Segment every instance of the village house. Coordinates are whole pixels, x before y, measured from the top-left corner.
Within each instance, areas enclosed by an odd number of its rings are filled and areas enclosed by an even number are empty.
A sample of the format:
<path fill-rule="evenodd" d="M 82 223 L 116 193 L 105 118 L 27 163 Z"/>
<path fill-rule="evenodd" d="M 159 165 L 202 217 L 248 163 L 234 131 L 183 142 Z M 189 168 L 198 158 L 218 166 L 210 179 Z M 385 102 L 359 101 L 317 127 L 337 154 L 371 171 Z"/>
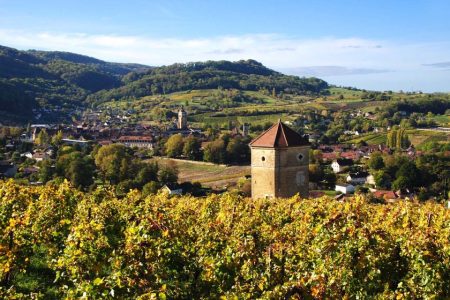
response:
<path fill-rule="evenodd" d="M 334 160 L 331 165 L 332 168 L 334 173 L 339 173 L 344 171 L 344 168 L 349 167 L 353 165 L 353 159 L 339 158 L 335 160 Z"/>
<path fill-rule="evenodd" d="M 89 143 L 89 141 L 84 139 L 83 138 L 78 140 L 74 139 L 70 139 L 66 138 L 61 140 L 63 144 L 72 145 L 78 145 L 82 147 L 84 147 L 88 145 Z"/>
<path fill-rule="evenodd" d="M 367 182 L 367 178 L 369 174 L 367 172 L 363 172 L 362 171 L 358 172 L 350 172 L 346 179 L 346 181 L 354 185 L 361 185 L 366 183 Z"/>
<path fill-rule="evenodd" d="M 167 184 L 162 187 L 163 192 L 165 192 L 169 194 L 170 195 L 182 195 L 183 193 L 183 189 L 177 184 Z"/>
<path fill-rule="evenodd" d="M 343 194 L 347 194 L 354 193 L 355 189 L 355 187 L 351 184 L 337 184 L 335 187 L 335 191 L 340 192 Z"/>
<path fill-rule="evenodd" d="M 32 154 L 32 159 L 36 160 L 38 162 L 42 161 L 46 159 L 49 159 L 50 157 L 50 155 L 48 153 L 39 151 Z"/>
<path fill-rule="evenodd" d="M 153 141 L 153 137 L 151 136 L 121 136 L 116 142 L 121 143 L 128 147 L 133 147 L 144 148 L 153 149 L 154 144 Z"/>
<path fill-rule="evenodd" d="M 376 184 L 374 176 L 371 174 L 367 176 L 366 179 L 366 183 L 370 185 L 372 185 L 376 187 Z"/>

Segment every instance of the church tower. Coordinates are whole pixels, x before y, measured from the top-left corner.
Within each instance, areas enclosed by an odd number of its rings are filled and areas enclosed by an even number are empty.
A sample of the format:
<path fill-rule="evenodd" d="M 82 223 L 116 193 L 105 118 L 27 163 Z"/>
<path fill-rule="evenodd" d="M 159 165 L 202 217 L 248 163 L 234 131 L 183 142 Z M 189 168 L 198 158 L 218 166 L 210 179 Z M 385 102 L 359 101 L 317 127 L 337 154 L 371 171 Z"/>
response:
<path fill-rule="evenodd" d="M 279 119 L 279 121 L 252 141 L 249 145 L 251 149 L 252 198 L 286 198 L 291 197 L 298 193 L 303 197 L 308 197 L 309 191 L 309 175 L 308 171 L 309 163 L 309 153 L 310 145 L 307 138 L 302 136 L 284 124 Z"/>
<path fill-rule="evenodd" d="M 177 128 L 180 129 L 186 129 L 187 127 L 187 113 L 182 106 L 178 112 Z"/>

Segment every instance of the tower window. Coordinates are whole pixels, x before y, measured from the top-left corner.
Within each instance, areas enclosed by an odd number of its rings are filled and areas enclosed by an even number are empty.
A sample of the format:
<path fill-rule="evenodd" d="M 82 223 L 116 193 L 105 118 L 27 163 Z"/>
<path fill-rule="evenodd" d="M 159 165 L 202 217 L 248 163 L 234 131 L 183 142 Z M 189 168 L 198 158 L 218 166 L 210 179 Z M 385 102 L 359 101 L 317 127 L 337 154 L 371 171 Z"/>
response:
<path fill-rule="evenodd" d="M 262 161 L 265 161 L 265 157 L 263 155 L 261 158 Z"/>
<path fill-rule="evenodd" d="M 304 157 L 305 156 L 301 153 L 300 152 L 297 156 L 297 160 L 300 161 L 302 161 Z"/>

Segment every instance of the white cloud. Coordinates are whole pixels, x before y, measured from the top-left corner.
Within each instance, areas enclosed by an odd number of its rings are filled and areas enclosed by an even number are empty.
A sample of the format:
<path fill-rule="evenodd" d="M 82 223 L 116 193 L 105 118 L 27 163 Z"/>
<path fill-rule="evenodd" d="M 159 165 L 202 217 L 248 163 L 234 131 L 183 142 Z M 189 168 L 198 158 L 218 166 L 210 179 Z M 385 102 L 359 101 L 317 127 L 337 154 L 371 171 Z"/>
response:
<path fill-rule="evenodd" d="M 330 38 L 311 40 L 300 40 L 273 34 L 264 34 L 192 39 L 177 39 L 171 38 L 157 39 L 135 36 L 72 34 L 58 34 L 46 32 L 36 34 L 5 30 L 0 30 L 0 43 L 6 45 L 23 49 L 33 48 L 51 50 L 69 51 L 97 57 L 104 60 L 125 62 L 129 61 L 156 65 L 212 59 L 224 59 L 235 60 L 245 58 L 251 58 L 259 60 L 269 65 L 280 67 L 297 67 L 315 65 L 340 65 L 366 67 L 375 64 L 375 58 L 390 50 L 381 45 L 385 42 L 353 38 L 342 39 Z"/>
<path fill-rule="evenodd" d="M 164 65 L 180 62 L 215 60 L 226 60 L 255 59 L 272 68 L 298 75 L 309 75 L 313 72 L 319 76 L 324 72 L 323 76 L 340 75 L 339 83 L 352 85 L 352 81 L 345 83 L 345 77 L 352 78 L 356 75 L 364 77 L 370 75 L 372 82 L 368 86 L 382 89 L 387 77 L 402 73 L 415 73 L 418 89 L 427 89 L 420 86 L 421 70 L 429 68 L 424 65 L 449 60 L 450 42 L 434 43 L 408 44 L 390 41 L 358 38 L 339 38 L 329 37 L 307 40 L 274 34 L 261 34 L 188 39 L 166 38 L 161 39 L 138 36 L 130 36 L 91 34 L 64 34 L 47 32 L 35 33 L 0 29 L 0 44 L 21 49 L 34 49 L 68 51 L 91 56 L 108 61 L 141 63 L 151 65 Z M 407 87 L 399 83 L 398 89 L 408 89 L 411 84 L 411 76 L 408 76 Z M 449 72 L 441 73 L 437 70 L 430 76 L 450 76 Z M 384 76 L 380 82 L 381 86 L 377 87 L 377 77 Z M 389 74 L 380 72 L 390 70 Z"/>

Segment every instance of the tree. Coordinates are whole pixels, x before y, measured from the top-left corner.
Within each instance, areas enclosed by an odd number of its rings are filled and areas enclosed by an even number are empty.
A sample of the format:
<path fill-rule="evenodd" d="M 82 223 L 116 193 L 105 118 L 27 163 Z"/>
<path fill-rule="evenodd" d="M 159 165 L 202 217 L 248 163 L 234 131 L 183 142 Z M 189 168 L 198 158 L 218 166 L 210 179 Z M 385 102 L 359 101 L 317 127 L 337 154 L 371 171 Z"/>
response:
<path fill-rule="evenodd" d="M 403 176 L 399 176 L 392 184 L 392 188 L 395 190 L 405 189 L 409 187 L 410 187 L 411 182 L 410 181 L 407 177 Z"/>
<path fill-rule="evenodd" d="M 374 171 L 372 175 L 374 176 L 375 186 L 378 188 L 389 188 L 391 184 L 391 179 L 388 173 L 387 173 L 382 170 L 377 170 L 379 171 Z"/>
<path fill-rule="evenodd" d="M 410 145 L 410 142 L 406 133 L 406 132 L 405 128 L 401 128 L 397 129 L 394 129 L 390 131 L 387 135 L 387 146 L 391 148 L 395 148 L 399 150 L 406 148 Z"/>
<path fill-rule="evenodd" d="M 88 157 L 78 157 L 71 161 L 65 173 L 65 177 L 76 187 L 83 187 L 85 188 L 89 186 L 93 183 L 94 165 L 92 159 Z"/>
<path fill-rule="evenodd" d="M 40 146 L 43 146 L 48 145 L 50 138 L 49 140 L 49 136 L 46 130 L 44 129 L 42 129 L 39 133 L 35 140 L 35 143 Z"/>
<path fill-rule="evenodd" d="M 160 169 L 158 173 L 158 179 L 161 184 L 165 184 L 176 183 L 178 179 L 178 169 L 175 164 L 170 164 L 170 163 L 166 165 L 163 165 Z"/>
<path fill-rule="evenodd" d="M 382 156 L 380 152 L 375 152 L 371 154 L 370 158 L 367 162 L 367 166 L 372 170 L 380 170 L 384 168 L 384 161 Z"/>
<path fill-rule="evenodd" d="M 13 152 L 12 157 L 11 157 L 13 161 L 17 163 L 20 162 L 21 158 L 21 156 L 19 152 L 18 151 L 14 151 L 16 152 Z"/>
<path fill-rule="evenodd" d="M 63 138 L 63 134 L 61 130 L 57 130 L 59 131 L 54 135 L 52 136 L 51 143 L 56 146 L 60 145 Z"/>
<path fill-rule="evenodd" d="M 204 152 L 204 160 L 208 162 L 220 163 L 224 163 L 225 161 L 226 150 L 225 147 L 225 143 L 222 139 L 218 139 L 206 145 Z"/>
<path fill-rule="evenodd" d="M 408 160 L 402 164 L 396 173 L 396 178 L 398 178 L 394 181 L 393 186 L 395 186 L 395 189 L 404 188 L 409 188 L 411 189 L 415 187 L 419 182 L 420 171 L 419 171 L 414 162 Z"/>
<path fill-rule="evenodd" d="M 39 180 L 44 183 L 48 181 L 52 178 L 54 173 L 54 169 L 52 166 L 52 161 L 48 159 L 41 161 L 40 163 L 39 176 Z"/>
<path fill-rule="evenodd" d="M 85 188 L 89 186 L 93 183 L 93 179 L 95 168 L 93 159 L 89 156 L 85 155 L 79 151 L 76 151 L 73 147 L 68 146 L 61 148 L 58 152 L 58 157 L 56 163 L 56 172 L 58 176 L 64 177 L 70 181 L 72 185 L 78 188 L 80 187 Z"/>
<path fill-rule="evenodd" d="M 225 159 L 229 162 L 238 163 L 249 161 L 250 157 L 250 151 L 248 146 L 247 143 L 244 143 L 241 137 L 235 137 L 228 142 L 226 149 L 226 155 L 227 159 Z"/>
<path fill-rule="evenodd" d="M 175 134 L 177 135 L 172 135 L 167 141 L 165 145 L 166 155 L 169 157 L 176 157 L 180 156 L 183 152 L 183 138 L 181 134 Z"/>
<path fill-rule="evenodd" d="M 395 130 L 392 130 L 387 133 L 387 137 L 386 142 L 388 147 L 393 148 L 395 148 L 397 144 L 396 145 L 396 141 L 397 135 Z"/>
<path fill-rule="evenodd" d="M 159 166 L 157 162 L 151 162 L 149 163 L 145 163 L 137 164 L 136 166 L 137 170 L 137 174 L 134 180 L 138 188 L 142 187 L 146 184 L 151 181 L 156 181 L 158 177 Z"/>
<path fill-rule="evenodd" d="M 321 181 L 324 180 L 324 176 L 325 174 L 320 164 L 309 164 L 309 178 L 311 182 L 316 182 L 316 183 Z"/>
<path fill-rule="evenodd" d="M 142 193 L 145 196 L 152 195 L 157 193 L 160 187 L 159 183 L 155 181 L 150 181 L 143 186 Z"/>
<path fill-rule="evenodd" d="M 312 149 L 312 155 L 309 157 L 312 157 L 314 162 L 321 163 L 323 158 L 323 153 L 322 151 L 318 149 L 314 149 L 313 151 Z"/>
<path fill-rule="evenodd" d="M 402 128 L 396 131 L 396 140 L 395 138 L 396 143 L 395 147 L 400 150 L 400 149 L 404 148 L 402 147 L 403 145 L 404 129 L 405 128 Z"/>
<path fill-rule="evenodd" d="M 193 160 L 197 160 L 199 158 L 201 153 L 200 150 L 201 145 L 199 140 L 196 137 L 192 136 L 188 136 L 184 141 L 183 151 L 183 155 L 189 159 Z"/>
<path fill-rule="evenodd" d="M 126 179 L 134 175 L 128 171 L 133 170 L 133 165 L 132 156 L 128 152 L 127 148 L 121 144 L 112 144 L 110 145 L 102 146 L 98 151 L 95 157 L 95 163 L 103 175 L 104 178 L 111 181 L 113 183 L 117 183 L 122 180 Z"/>

